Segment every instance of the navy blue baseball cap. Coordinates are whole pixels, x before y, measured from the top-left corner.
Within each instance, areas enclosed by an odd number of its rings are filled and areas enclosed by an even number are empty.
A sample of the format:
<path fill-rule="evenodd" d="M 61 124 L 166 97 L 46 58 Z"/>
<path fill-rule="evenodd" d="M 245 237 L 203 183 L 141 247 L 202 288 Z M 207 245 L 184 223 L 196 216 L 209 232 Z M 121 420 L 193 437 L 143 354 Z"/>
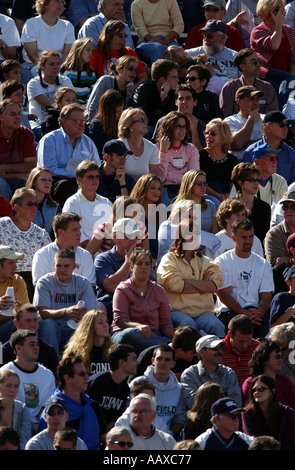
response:
<path fill-rule="evenodd" d="M 109 154 L 114 153 L 121 156 L 126 154 L 131 155 L 132 153 L 125 145 L 120 139 L 113 139 L 105 143 L 103 150 L 103 154 Z"/>

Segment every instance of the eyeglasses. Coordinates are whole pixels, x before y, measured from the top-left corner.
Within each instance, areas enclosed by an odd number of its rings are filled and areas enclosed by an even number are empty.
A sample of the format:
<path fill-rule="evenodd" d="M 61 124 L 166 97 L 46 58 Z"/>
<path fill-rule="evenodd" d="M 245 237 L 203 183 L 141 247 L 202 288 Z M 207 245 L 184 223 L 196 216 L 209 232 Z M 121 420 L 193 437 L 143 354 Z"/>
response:
<path fill-rule="evenodd" d="M 181 130 L 180 129 L 186 130 L 187 128 L 187 126 L 185 125 L 176 124 L 175 127 L 175 129 Z"/>
<path fill-rule="evenodd" d="M 251 183 L 259 183 L 260 181 L 260 179 L 258 178 L 251 178 L 247 180 L 245 180 Z"/>
<path fill-rule="evenodd" d="M 138 69 L 131 66 L 130 67 L 126 67 L 128 71 L 133 72 L 135 72 L 137 74 L 138 73 Z"/>
<path fill-rule="evenodd" d="M 83 377 L 87 375 L 87 372 L 85 371 L 80 371 L 81 372 L 74 374 L 79 376 L 82 377 Z"/>
<path fill-rule="evenodd" d="M 251 64 L 253 64 L 255 66 L 259 65 L 257 64 L 262 65 L 263 63 L 264 62 L 260 59 L 252 59 L 250 60 Z"/>
<path fill-rule="evenodd" d="M 266 391 L 264 390 L 269 390 L 269 388 L 267 387 L 262 386 L 260 387 L 253 387 L 252 390 L 253 393 L 258 392 L 256 391 L 261 392 L 259 393 Z"/>
<path fill-rule="evenodd" d="M 212 12 L 210 11 L 217 13 L 220 9 L 216 7 L 205 6 L 204 9 L 205 12 Z"/>
<path fill-rule="evenodd" d="M 27 203 L 23 205 L 25 205 L 29 207 L 34 207 L 32 206 L 38 207 L 39 205 L 39 203 L 38 202 L 34 202 L 30 201 Z"/>
<path fill-rule="evenodd" d="M 210 34 L 212 33 L 204 33 L 203 32 L 202 37 L 210 40 L 214 38 L 215 34 L 216 33 Z"/>
<path fill-rule="evenodd" d="M 46 178 L 48 177 L 39 177 L 40 180 L 45 182 L 49 182 L 51 183 L 53 182 L 53 178 L 51 177 Z"/>
<path fill-rule="evenodd" d="M 202 186 L 207 187 L 207 182 L 196 181 L 195 184 L 197 186 L 201 187 Z"/>
<path fill-rule="evenodd" d="M 281 128 L 288 127 L 286 128 L 292 127 L 292 124 L 291 124 L 286 121 L 282 121 L 284 122 L 276 123 L 276 125 L 277 123 L 279 127 Z M 272 124 L 275 122 L 270 122 L 268 123 Z"/>
<path fill-rule="evenodd" d="M 144 117 L 142 117 L 138 118 L 139 119 L 133 121 L 132 123 L 138 123 L 136 122 L 144 123 L 148 123 L 148 119 Z"/>
<path fill-rule="evenodd" d="M 133 445 L 133 442 L 129 441 L 131 442 L 119 441 L 111 441 L 112 444 L 116 444 L 120 446 L 121 447 L 126 447 L 126 446 L 130 448 L 133 447 L 134 443 Z"/>
<path fill-rule="evenodd" d="M 211 350 L 216 351 L 220 350 L 224 350 L 224 346 L 223 345 L 219 345 L 213 348 L 210 348 Z"/>
<path fill-rule="evenodd" d="M 206 136 L 211 136 L 215 137 L 217 135 L 215 131 L 205 131 L 204 134 Z"/>
<path fill-rule="evenodd" d="M 54 446 L 55 450 L 60 451 L 64 451 L 62 450 L 69 451 L 73 450 L 73 448 L 63 448 L 60 446 L 56 445 Z"/>
<path fill-rule="evenodd" d="M 238 413 L 231 413 L 227 415 L 231 420 L 234 420 L 240 417 L 240 414 Z"/>
<path fill-rule="evenodd" d="M 72 118 L 68 118 L 68 120 L 71 120 L 75 122 L 75 123 L 79 125 L 82 124 L 84 125 L 86 122 L 85 120 L 74 119 Z"/>
<path fill-rule="evenodd" d="M 127 34 L 122 33 L 119 33 L 115 34 L 115 35 L 120 38 L 125 38 L 126 39 L 128 37 Z"/>
<path fill-rule="evenodd" d="M 59 416 L 63 416 L 64 414 L 64 410 L 60 409 L 61 410 L 54 411 L 50 409 L 47 413 L 50 417 Z"/>
<path fill-rule="evenodd" d="M 277 155 L 274 156 L 272 155 L 263 157 L 259 158 L 262 160 L 266 160 L 271 162 L 276 161 L 278 161 L 280 157 Z"/>
<path fill-rule="evenodd" d="M 152 410 L 142 409 L 133 409 L 135 410 L 130 410 L 130 413 L 133 414 L 138 414 L 145 415 L 150 412 L 152 412 Z"/>
<path fill-rule="evenodd" d="M 199 77 L 189 76 L 188 75 L 185 79 L 186 82 L 190 81 L 193 82 L 197 80 L 200 80 Z"/>
<path fill-rule="evenodd" d="M 89 181 L 100 180 L 100 175 L 85 175 L 84 177 L 88 179 Z"/>
<path fill-rule="evenodd" d="M 292 205 L 287 204 L 283 204 L 282 207 L 282 209 L 286 211 L 286 210 L 290 210 L 294 211 L 295 209 L 295 204 L 290 204 Z"/>

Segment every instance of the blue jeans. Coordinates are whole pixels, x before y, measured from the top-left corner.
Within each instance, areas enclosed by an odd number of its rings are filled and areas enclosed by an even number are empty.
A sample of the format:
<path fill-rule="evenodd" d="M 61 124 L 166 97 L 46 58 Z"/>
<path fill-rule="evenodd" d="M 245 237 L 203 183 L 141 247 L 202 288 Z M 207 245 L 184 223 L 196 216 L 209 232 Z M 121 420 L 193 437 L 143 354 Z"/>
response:
<path fill-rule="evenodd" d="M 153 333 L 149 339 L 148 339 L 142 334 L 138 328 L 126 328 L 126 329 L 113 333 L 112 337 L 113 341 L 119 344 L 131 344 L 135 349 L 138 355 L 142 350 L 154 345 L 167 344 L 172 340 L 169 338 L 164 336 L 160 336 Z"/>
<path fill-rule="evenodd" d="M 183 312 L 179 311 L 171 311 L 170 314 L 172 321 L 173 325 L 175 328 L 180 325 L 190 326 L 199 331 L 201 335 L 213 334 L 221 338 L 225 337 L 225 326 L 212 312 L 206 311 L 200 315 L 196 317 L 191 317 Z"/>
<path fill-rule="evenodd" d="M 20 188 L 25 186 L 26 183 L 25 180 L 17 179 L 6 180 L 2 178 L 0 178 L 0 193 L 6 200 L 10 201 L 11 198 L 16 189 Z"/>
<path fill-rule="evenodd" d="M 137 44 L 136 49 L 136 53 L 140 56 L 141 60 L 148 63 L 148 65 L 152 65 L 156 60 L 161 59 L 163 58 L 166 47 L 163 45 L 159 43 L 155 42 L 146 42 L 142 41 Z M 173 41 L 166 46 L 168 47 L 171 45 L 179 45 L 178 41 Z M 157 36 L 160 38 L 165 38 L 162 36 Z"/>
<path fill-rule="evenodd" d="M 290 92 L 294 90 L 295 80 L 295 75 L 290 73 L 275 69 L 271 69 L 268 73 L 267 77 L 267 81 L 269 81 L 275 89 L 278 95 L 278 99 L 279 109 L 282 110 L 288 99 Z"/>
<path fill-rule="evenodd" d="M 59 360 L 60 358 L 60 353 L 74 332 L 74 329 L 70 328 L 67 324 L 68 318 L 63 318 L 58 320 L 48 319 L 42 320 L 39 325 L 38 330 L 38 334 L 39 338 L 51 345 L 55 350 Z"/>
<path fill-rule="evenodd" d="M 10 340 L 10 337 L 13 332 L 16 331 L 16 327 L 14 324 L 12 319 L 0 325 L 0 348 L 6 342 Z M 1 362 L 1 354 L 0 357 L 0 366 L 2 365 Z"/>

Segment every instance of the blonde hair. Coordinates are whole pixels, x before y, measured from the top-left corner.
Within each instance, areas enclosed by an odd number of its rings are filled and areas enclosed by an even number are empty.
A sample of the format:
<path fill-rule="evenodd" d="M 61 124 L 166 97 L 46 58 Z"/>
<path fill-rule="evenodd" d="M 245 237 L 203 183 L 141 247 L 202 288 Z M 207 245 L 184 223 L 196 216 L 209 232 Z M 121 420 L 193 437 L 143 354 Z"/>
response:
<path fill-rule="evenodd" d="M 269 17 L 271 13 L 275 10 L 275 8 L 281 5 L 285 6 L 285 0 L 258 0 L 256 8 L 256 12 L 259 17 L 263 19 Z"/>
<path fill-rule="evenodd" d="M 205 132 L 215 126 L 219 129 L 221 135 L 222 143 L 222 152 L 226 153 L 227 154 L 231 147 L 233 137 L 232 136 L 231 130 L 229 124 L 221 119 L 222 118 L 215 118 L 206 124 Z"/>
<path fill-rule="evenodd" d="M 79 71 L 85 70 L 89 76 L 94 72 L 89 63 L 85 64 L 82 60 L 82 54 L 85 47 L 90 43 L 93 47 L 93 41 L 91 37 L 82 38 L 76 39 L 72 45 L 64 63 L 63 63 L 61 67 L 66 70 L 70 70 Z"/>
<path fill-rule="evenodd" d="M 147 117 L 145 113 L 142 108 L 135 108 L 129 107 L 123 111 L 120 117 L 118 124 L 118 137 L 125 138 L 131 137 L 130 136 L 130 132 L 131 134 L 130 127 L 134 121 L 134 117 L 138 114 L 142 114 L 145 118 Z"/>
<path fill-rule="evenodd" d="M 26 188 L 31 189 L 35 189 L 35 187 L 37 179 L 41 172 L 46 172 L 50 174 L 51 177 L 52 175 L 51 171 L 48 168 L 44 167 L 36 167 L 31 170 L 31 171 L 27 179 L 26 184 Z M 48 206 L 53 207 L 57 207 L 59 204 L 53 200 L 51 194 L 49 193 L 44 195 L 47 202 Z"/>
<path fill-rule="evenodd" d="M 205 172 L 201 170 L 192 169 L 192 170 L 187 171 L 183 176 L 180 186 L 177 198 L 176 197 L 175 203 L 178 201 L 182 199 L 192 199 L 192 190 L 198 176 L 203 176 L 207 179 L 207 176 Z M 201 209 L 202 211 L 206 210 L 207 206 L 207 203 L 205 197 L 202 197 L 201 202 Z"/>

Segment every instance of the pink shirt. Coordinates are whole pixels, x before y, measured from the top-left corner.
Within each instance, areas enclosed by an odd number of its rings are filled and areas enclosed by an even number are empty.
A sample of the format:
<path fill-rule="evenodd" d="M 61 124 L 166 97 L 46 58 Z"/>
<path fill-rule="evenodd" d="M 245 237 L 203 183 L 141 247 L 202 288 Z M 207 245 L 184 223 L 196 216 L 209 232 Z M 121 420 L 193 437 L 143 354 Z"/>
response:
<path fill-rule="evenodd" d="M 143 324 L 148 324 L 153 333 L 160 334 L 162 327 L 172 326 L 168 296 L 163 288 L 153 281 L 149 281 L 149 287 L 147 292 L 145 298 L 141 297 L 131 277 L 129 279 L 120 283 L 115 291 L 113 299 L 113 322 L 111 326 L 112 333 L 121 329 L 118 325 L 121 320 L 136 322 Z"/>
<path fill-rule="evenodd" d="M 166 153 L 159 152 L 159 163 L 160 177 L 164 185 L 176 184 L 180 184 L 183 176 L 187 171 L 194 169 L 200 170 L 199 161 L 199 153 L 194 144 L 188 143 L 187 145 L 183 145 L 179 148 L 176 149 L 172 147 Z M 159 144 L 157 144 L 157 145 L 159 149 Z"/>

